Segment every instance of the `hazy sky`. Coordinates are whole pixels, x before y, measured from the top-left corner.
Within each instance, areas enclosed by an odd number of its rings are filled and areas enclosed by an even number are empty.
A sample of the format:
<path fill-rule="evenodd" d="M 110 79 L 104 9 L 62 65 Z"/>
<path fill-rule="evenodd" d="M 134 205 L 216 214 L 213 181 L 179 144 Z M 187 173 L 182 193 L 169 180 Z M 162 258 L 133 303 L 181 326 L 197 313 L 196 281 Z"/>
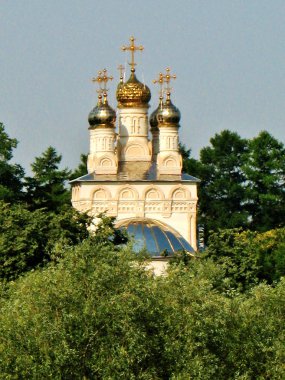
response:
<path fill-rule="evenodd" d="M 210 137 L 224 129 L 236 131 L 243 137 L 254 137 L 262 130 L 266 130 L 285 143 L 285 0 L 146 0 L 142 1 L 118 0 L 0 0 L 0 63 L 1 85 L 0 117 L 10 137 L 16 137 L 20 142 L 14 154 L 14 160 L 24 166 L 27 171 L 35 156 L 39 156 L 51 144 L 63 157 L 63 165 L 73 169 L 78 165 L 80 154 L 88 152 L 89 144 L 87 116 L 97 101 L 96 90 L 91 80 L 97 71 L 106 67 L 115 78 L 110 85 L 109 102 L 114 108 L 116 104 L 114 95 L 119 78 L 117 66 L 126 62 L 128 55 L 120 50 L 121 45 L 128 43 L 131 35 L 135 35 L 137 44 L 144 44 L 145 52 L 137 54 L 137 76 L 149 86 L 152 92 L 151 111 L 158 105 L 158 90 L 151 82 L 168 65 L 177 76 L 173 89 L 172 101 L 182 112 L 180 140 L 192 149 L 193 155 L 197 158 L 201 148 L 208 145 Z"/>

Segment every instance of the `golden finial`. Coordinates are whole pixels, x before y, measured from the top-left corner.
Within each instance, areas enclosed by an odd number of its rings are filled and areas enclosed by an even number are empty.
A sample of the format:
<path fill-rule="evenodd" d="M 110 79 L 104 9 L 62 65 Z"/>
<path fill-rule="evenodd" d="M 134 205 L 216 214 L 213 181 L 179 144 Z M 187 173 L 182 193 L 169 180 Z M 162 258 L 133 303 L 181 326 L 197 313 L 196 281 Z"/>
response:
<path fill-rule="evenodd" d="M 120 74 L 120 81 L 123 82 L 124 73 L 125 69 L 125 65 L 124 67 L 122 64 L 118 66 L 117 69 L 119 70 Z"/>
<path fill-rule="evenodd" d="M 136 47 L 134 43 L 135 39 L 132 35 L 130 38 L 130 45 L 128 46 L 123 46 L 120 48 L 124 51 L 130 51 L 131 53 L 131 61 L 129 64 L 131 67 L 131 71 L 134 72 L 135 70 L 135 66 L 136 64 L 134 60 L 134 53 L 139 50 L 141 51 L 145 48 L 141 45 Z"/>
<path fill-rule="evenodd" d="M 109 80 L 113 80 L 113 77 L 107 75 L 107 70 L 105 69 L 101 70 L 103 71 L 98 71 L 98 76 L 93 78 L 92 77 L 92 82 L 98 82 L 99 86 L 99 89 L 96 89 L 100 96 L 101 95 L 105 93 L 107 93 L 108 89 L 107 88 L 107 83 Z"/>
<path fill-rule="evenodd" d="M 158 84 L 160 87 L 159 92 L 161 101 L 163 97 L 163 85 L 164 81 L 163 74 L 161 73 L 159 73 L 159 78 L 155 80 L 153 80 L 154 85 L 155 84 Z"/>
<path fill-rule="evenodd" d="M 169 93 L 168 97 L 170 96 L 171 90 L 172 88 L 169 86 L 171 79 L 176 79 L 176 75 L 171 75 L 170 72 L 170 68 L 166 68 L 166 74 L 164 75 L 162 75 L 163 81 L 165 84 L 166 82 L 165 91 L 168 95 Z"/>

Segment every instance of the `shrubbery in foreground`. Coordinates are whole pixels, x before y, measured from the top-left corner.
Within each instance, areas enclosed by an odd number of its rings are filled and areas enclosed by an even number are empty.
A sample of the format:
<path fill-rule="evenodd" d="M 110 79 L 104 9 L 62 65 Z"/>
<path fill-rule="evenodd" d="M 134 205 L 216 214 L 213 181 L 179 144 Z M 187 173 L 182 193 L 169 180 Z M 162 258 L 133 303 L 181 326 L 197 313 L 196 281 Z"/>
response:
<path fill-rule="evenodd" d="M 223 269 L 209 259 L 193 261 L 188 268 L 181 263 L 171 266 L 168 276 L 156 278 L 150 274 L 128 248 L 121 249 L 111 243 L 90 238 L 75 248 L 67 250 L 58 264 L 52 264 L 41 270 L 37 270 L 14 282 L 10 282 L 8 289 L 3 289 L 0 322 L 0 372 L 3 379 L 213 379 L 283 379 L 285 375 L 284 358 L 285 282 L 281 280 L 275 288 L 265 285 L 259 285 L 246 294 L 228 297 L 222 290 Z"/>

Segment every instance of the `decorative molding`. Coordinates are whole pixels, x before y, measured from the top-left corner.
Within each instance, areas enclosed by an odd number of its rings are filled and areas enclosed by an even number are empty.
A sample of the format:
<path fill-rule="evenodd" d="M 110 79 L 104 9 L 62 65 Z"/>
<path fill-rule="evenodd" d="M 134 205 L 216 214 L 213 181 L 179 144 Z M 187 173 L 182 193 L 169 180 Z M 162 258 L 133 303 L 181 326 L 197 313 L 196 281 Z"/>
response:
<path fill-rule="evenodd" d="M 190 200 L 191 198 L 191 194 L 189 190 L 185 187 L 181 185 L 177 185 L 171 189 L 169 196 L 169 198 L 173 200 L 180 199 L 185 199 Z"/>
<path fill-rule="evenodd" d="M 111 195 L 110 190 L 106 187 L 101 185 L 96 187 L 94 188 L 96 189 L 92 189 L 91 196 L 90 198 L 92 201 L 97 200 L 107 200 L 111 199 Z M 97 196 L 96 197 L 96 192 L 99 195 Z"/>

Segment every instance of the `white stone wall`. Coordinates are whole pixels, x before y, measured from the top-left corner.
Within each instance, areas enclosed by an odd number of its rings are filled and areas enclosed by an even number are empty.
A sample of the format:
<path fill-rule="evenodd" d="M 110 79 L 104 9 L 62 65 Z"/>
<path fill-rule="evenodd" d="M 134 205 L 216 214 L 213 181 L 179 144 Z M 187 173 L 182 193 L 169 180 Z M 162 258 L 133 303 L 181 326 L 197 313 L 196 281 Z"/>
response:
<path fill-rule="evenodd" d="M 96 183 L 84 183 L 84 185 L 73 186 L 72 193 L 72 203 L 74 207 L 80 211 L 87 211 L 95 216 L 102 212 L 106 212 L 108 215 L 116 217 L 118 221 L 134 218 L 148 218 L 159 221 L 168 225 L 178 232 L 196 249 L 196 217 L 197 195 L 197 183 L 186 183 L 156 182 L 152 183 L 148 182 L 132 182 L 128 183 L 116 182 L 108 182 Z"/>
<path fill-rule="evenodd" d="M 119 109 L 118 112 L 119 134 L 118 144 L 119 160 L 122 161 L 151 161 L 151 145 L 148 139 L 148 108 L 127 108 L 125 109 Z"/>
<path fill-rule="evenodd" d="M 98 127 L 94 129 L 90 129 L 90 152 L 88 156 L 87 167 L 89 173 L 96 171 L 96 173 L 109 174 L 117 174 L 118 162 L 117 157 L 115 151 L 115 137 L 116 139 L 115 129 L 109 127 L 105 128 L 101 127 Z"/>

